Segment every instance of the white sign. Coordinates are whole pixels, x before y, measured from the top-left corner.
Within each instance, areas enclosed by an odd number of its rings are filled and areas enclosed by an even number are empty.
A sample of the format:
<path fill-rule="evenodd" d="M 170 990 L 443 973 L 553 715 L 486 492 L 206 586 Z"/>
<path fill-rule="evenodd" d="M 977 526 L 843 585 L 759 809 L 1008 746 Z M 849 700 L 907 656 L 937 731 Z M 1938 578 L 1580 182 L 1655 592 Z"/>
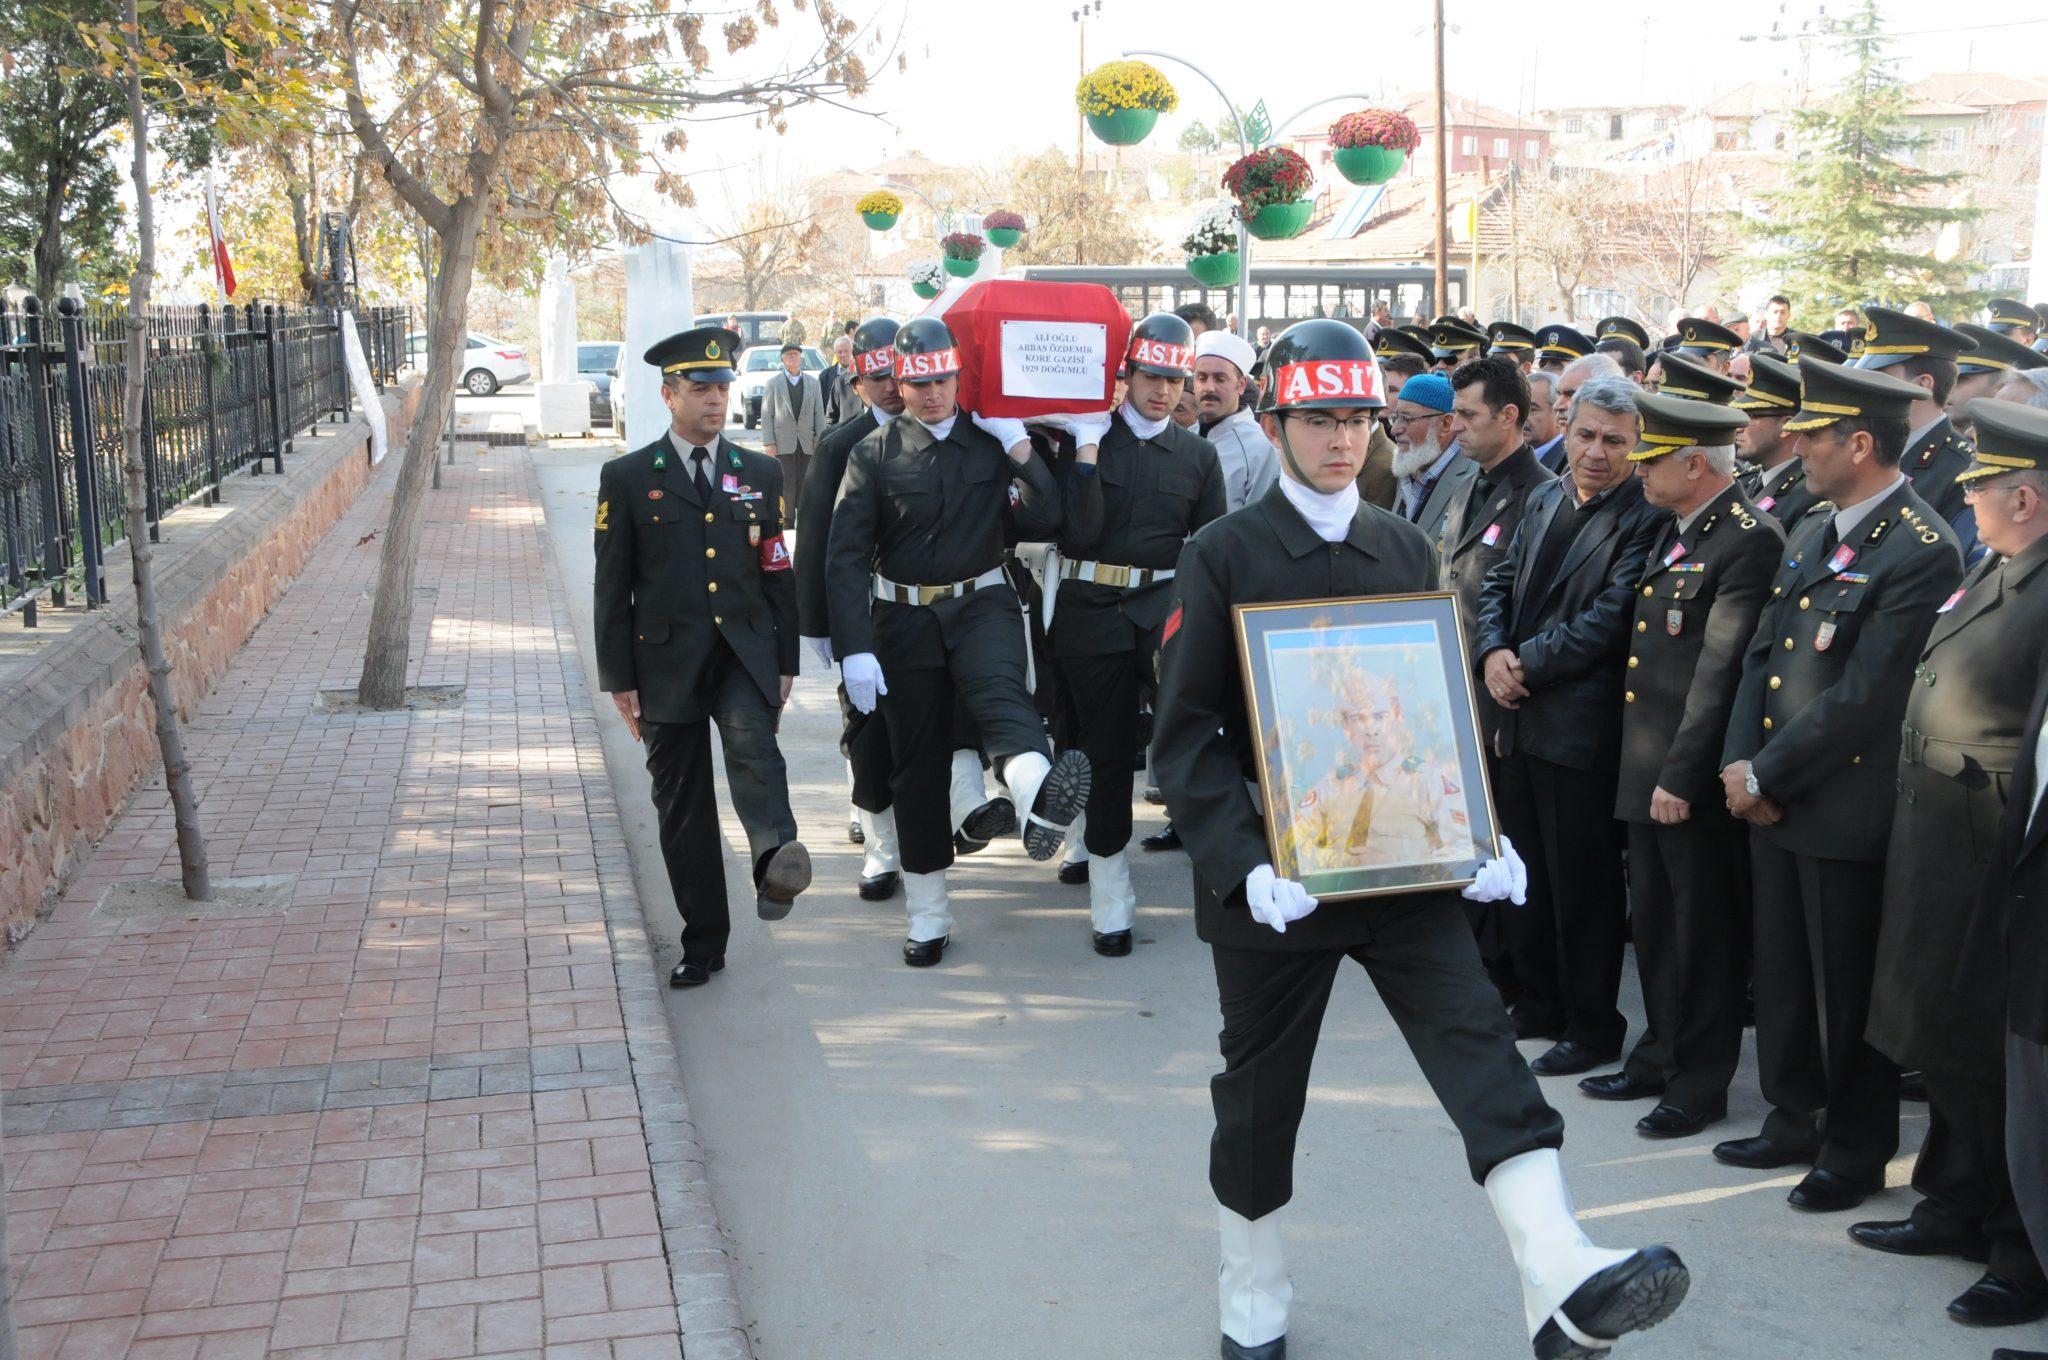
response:
<path fill-rule="evenodd" d="M 1106 386 L 1105 375 L 1108 364 L 1106 325 L 1099 323 L 1006 319 L 1001 322 L 1002 393 L 1007 397 L 1085 400 L 1100 404 Z"/>

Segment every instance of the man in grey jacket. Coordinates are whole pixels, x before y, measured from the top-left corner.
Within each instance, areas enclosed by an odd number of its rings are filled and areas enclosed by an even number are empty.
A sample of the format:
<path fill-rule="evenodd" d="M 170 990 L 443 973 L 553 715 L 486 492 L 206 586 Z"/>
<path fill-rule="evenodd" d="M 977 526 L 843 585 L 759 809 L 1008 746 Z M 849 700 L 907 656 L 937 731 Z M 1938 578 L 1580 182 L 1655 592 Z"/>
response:
<path fill-rule="evenodd" d="M 1199 432 L 1215 445 L 1222 468 L 1227 508 L 1233 512 L 1261 498 L 1275 483 L 1280 472 L 1274 447 L 1262 432 L 1253 412 L 1244 406 L 1243 397 L 1256 361 L 1251 344 L 1228 330 L 1209 330 L 1196 337 L 1194 381 L 1199 413 Z"/>
<path fill-rule="evenodd" d="M 763 452 L 779 459 L 783 467 L 784 494 L 790 504 L 800 503 L 804 477 L 810 458 L 826 428 L 824 398 L 816 375 L 802 372 L 802 346 L 786 343 L 781 349 L 782 374 L 768 380 L 763 397 L 762 420 Z"/>

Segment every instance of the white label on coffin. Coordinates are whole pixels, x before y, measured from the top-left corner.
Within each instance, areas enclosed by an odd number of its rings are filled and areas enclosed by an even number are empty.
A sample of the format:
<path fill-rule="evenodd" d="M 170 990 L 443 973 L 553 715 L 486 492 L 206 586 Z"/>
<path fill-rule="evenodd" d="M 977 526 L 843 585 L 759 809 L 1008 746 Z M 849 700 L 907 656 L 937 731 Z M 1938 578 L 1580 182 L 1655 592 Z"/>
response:
<path fill-rule="evenodd" d="M 1100 403 L 1104 394 L 1107 363 L 1107 327 L 1101 323 L 1005 319 L 1001 323 L 1002 393 L 1007 397 L 1086 400 Z"/>

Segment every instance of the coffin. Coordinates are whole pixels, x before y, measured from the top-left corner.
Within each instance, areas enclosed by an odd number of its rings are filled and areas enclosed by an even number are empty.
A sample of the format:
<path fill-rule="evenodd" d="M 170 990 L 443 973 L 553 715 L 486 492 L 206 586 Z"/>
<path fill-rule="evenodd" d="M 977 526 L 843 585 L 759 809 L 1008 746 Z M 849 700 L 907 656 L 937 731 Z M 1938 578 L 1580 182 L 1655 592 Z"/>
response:
<path fill-rule="evenodd" d="M 1110 290 L 1099 284 L 992 279 L 953 289 L 933 301 L 923 314 L 945 319 L 963 360 L 959 399 L 962 409 L 986 415 L 1016 418 L 1104 410 L 1113 404 L 1115 376 L 1129 342 L 1132 320 Z"/>

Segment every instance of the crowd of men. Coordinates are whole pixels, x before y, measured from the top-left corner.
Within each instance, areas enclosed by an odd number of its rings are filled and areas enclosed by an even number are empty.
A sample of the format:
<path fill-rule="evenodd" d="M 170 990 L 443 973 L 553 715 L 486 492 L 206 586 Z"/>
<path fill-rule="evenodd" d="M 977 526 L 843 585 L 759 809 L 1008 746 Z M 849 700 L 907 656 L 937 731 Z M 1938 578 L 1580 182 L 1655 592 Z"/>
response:
<path fill-rule="evenodd" d="M 1659 343 L 1625 316 L 1592 328 L 1299 322 L 1256 350 L 1197 305 L 1135 324 L 1110 409 L 1017 422 L 959 408 L 962 351 L 940 317 L 863 322 L 839 356 L 859 406 L 787 463 L 723 437 L 735 335 L 707 327 L 654 347 L 673 430 L 603 469 L 596 534 L 599 678 L 644 742 L 685 946 L 671 983 L 698 987 L 723 967 L 728 925 L 707 732 L 717 722 L 763 918 L 777 919 L 811 882 L 775 731 L 804 647 L 839 678 L 861 897 L 906 900 L 905 964 L 938 965 L 955 933 L 948 878 L 956 859 L 1011 833 L 1089 893 L 1093 950 L 1128 956 L 1137 901 L 1127 858 L 1138 770 L 1148 770 L 1174 820 L 1145 847 L 1190 853 L 1198 933 L 1214 950 L 1224 1024 L 1210 1180 L 1219 1204 L 1223 1355 L 1282 1357 L 1289 1297 L 1278 1226 L 1323 1005 L 1345 957 L 1365 965 L 1454 1121 L 1515 1253 L 1537 1356 L 1593 1356 L 1677 1308 L 1689 1276 L 1667 1248 L 1602 1252 L 1577 1229 L 1556 1158 L 1563 1125 L 1534 1078 L 1576 1076 L 1591 1099 L 1655 1102 L 1635 1125 L 1646 1138 L 1688 1137 L 1722 1121 L 1752 1008 L 1767 1121 L 1713 1154 L 1741 1168 L 1808 1167 L 1788 1200 L 1806 1212 L 1849 1211 L 1878 1189 L 1899 1142 L 1903 1071 L 1930 1104 L 1911 1217 L 1849 1229 L 1866 1248 L 1983 1261 L 1987 1273 L 1947 1309 L 1958 1322 L 1997 1327 L 2048 1316 L 2048 1288 L 2032 1240 L 2048 1240 L 2048 1066 L 2036 776 L 2048 679 L 2036 616 L 2048 617 L 2048 363 L 2033 310 L 1999 301 L 1982 326 L 1872 305 L 1806 334 L 1774 298 L 1758 327 L 1680 316 Z M 1323 906 L 1271 863 L 1230 617 L 1239 603 L 1421 592 L 1455 595 L 1502 842 L 1468 888 Z M 1632 938 L 1648 1024 L 1628 1048 L 1619 991 Z"/>

